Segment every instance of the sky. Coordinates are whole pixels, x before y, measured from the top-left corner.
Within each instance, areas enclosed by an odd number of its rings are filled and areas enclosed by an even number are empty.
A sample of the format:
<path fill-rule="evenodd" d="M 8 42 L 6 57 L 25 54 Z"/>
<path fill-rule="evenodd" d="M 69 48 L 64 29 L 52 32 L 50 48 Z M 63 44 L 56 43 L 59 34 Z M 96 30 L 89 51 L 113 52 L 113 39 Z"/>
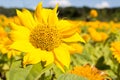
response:
<path fill-rule="evenodd" d="M 15 7 L 20 8 L 24 8 L 35 9 L 35 7 L 36 7 L 38 3 L 42 1 L 43 3 L 43 7 L 54 7 L 58 2 L 59 6 L 64 7 L 72 6 L 79 7 L 87 6 L 93 8 L 107 8 L 116 7 L 120 7 L 120 0 L 0 0 L 0 6 L 8 8 Z"/>

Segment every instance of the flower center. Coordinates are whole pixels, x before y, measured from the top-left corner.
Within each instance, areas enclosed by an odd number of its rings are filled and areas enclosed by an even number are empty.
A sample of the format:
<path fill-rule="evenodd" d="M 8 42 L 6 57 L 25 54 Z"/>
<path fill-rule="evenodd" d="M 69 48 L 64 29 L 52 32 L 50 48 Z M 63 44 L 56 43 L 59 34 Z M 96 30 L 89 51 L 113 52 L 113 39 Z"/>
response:
<path fill-rule="evenodd" d="M 34 28 L 31 32 L 30 37 L 30 41 L 33 46 L 37 48 L 41 48 L 39 49 L 50 51 L 59 46 L 61 42 L 61 37 L 59 32 L 55 27 L 43 26 L 39 26 L 38 24 L 38 26 Z"/>

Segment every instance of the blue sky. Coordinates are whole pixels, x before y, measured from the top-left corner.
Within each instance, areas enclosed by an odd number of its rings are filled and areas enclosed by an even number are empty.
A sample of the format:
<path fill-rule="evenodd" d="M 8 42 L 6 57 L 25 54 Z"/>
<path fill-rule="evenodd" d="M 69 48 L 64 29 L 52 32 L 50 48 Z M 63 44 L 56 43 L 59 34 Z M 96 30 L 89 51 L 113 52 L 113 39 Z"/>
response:
<path fill-rule="evenodd" d="M 113 7 L 118 7 L 119 6 L 120 8 L 120 0 L 0 0 L 0 6 L 2 6 L 8 8 L 13 7 L 24 8 L 22 7 L 28 8 L 35 9 L 35 8 L 38 3 L 38 2 L 42 1 L 43 2 L 43 6 L 46 7 L 50 7 L 48 6 L 53 7 L 54 7 L 56 3 L 60 3 L 58 4 L 63 7 L 69 6 L 73 6 L 80 7 L 85 6 L 98 8 Z"/>

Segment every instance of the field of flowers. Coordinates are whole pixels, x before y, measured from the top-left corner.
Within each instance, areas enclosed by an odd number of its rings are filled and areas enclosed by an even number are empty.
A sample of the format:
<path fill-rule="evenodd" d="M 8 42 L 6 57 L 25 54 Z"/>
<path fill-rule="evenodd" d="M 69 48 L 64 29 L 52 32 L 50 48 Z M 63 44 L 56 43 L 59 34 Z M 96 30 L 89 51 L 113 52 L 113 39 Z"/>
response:
<path fill-rule="evenodd" d="M 71 20 L 59 19 L 57 9 L 58 9 L 58 5 L 53 9 L 47 9 L 42 7 L 42 2 L 41 2 L 36 6 L 36 10 L 33 12 L 28 11 L 30 10 L 24 9 L 20 10 L 16 10 L 17 16 L 10 17 L 6 17 L 6 16 L 1 14 L 0 17 L 0 80 L 120 80 L 120 26 L 120 22 L 115 22 L 113 21 L 105 22 L 97 20 L 97 16 L 99 15 L 96 10 L 91 10 L 90 14 L 88 16 L 90 17 L 85 20 L 87 21 L 79 20 Z"/>

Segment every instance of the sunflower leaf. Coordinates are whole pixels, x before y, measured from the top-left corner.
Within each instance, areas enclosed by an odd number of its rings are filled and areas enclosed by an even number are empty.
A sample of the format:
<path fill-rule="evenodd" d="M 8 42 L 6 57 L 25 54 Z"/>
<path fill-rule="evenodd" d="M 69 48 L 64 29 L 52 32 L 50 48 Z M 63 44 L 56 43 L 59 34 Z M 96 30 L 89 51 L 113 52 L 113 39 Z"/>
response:
<path fill-rule="evenodd" d="M 52 65 L 52 64 L 48 66 L 45 68 L 44 69 L 40 63 L 34 65 L 30 65 L 24 68 L 21 67 L 21 61 L 17 61 L 12 64 L 10 69 L 8 73 L 7 71 L 6 78 L 7 76 L 7 80 L 36 80 L 40 78 L 42 74 L 51 69 Z"/>
<path fill-rule="evenodd" d="M 87 78 L 75 75 L 76 74 L 62 74 L 62 76 L 61 74 L 57 80 L 89 80 Z"/>

